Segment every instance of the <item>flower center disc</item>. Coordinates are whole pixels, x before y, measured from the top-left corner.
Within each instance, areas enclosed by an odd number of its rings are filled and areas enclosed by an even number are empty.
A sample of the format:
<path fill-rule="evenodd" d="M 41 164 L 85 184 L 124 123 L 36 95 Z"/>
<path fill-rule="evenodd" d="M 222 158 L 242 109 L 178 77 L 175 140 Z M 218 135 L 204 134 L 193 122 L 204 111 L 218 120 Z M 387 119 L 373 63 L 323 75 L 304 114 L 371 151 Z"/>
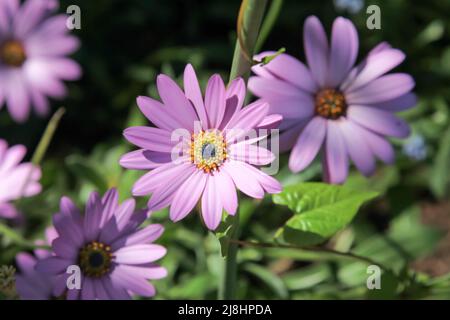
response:
<path fill-rule="evenodd" d="M 92 241 L 79 250 L 79 264 L 82 271 L 86 276 L 93 277 L 100 277 L 104 275 L 110 271 L 110 267 L 112 259 L 112 255 L 110 246 L 104 244 L 96 241 Z"/>
<path fill-rule="evenodd" d="M 190 153 L 191 161 L 200 169 L 207 173 L 217 170 L 227 157 L 225 140 L 221 132 L 217 130 L 205 132 L 206 131 L 201 131 L 200 133 L 192 135 L 190 147 Z"/>
<path fill-rule="evenodd" d="M 316 114 L 328 119 L 337 119 L 346 114 L 347 106 L 344 95 L 340 91 L 333 89 L 324 89 L 317 94 L 315 98 L 315 110 Z"/>
<path fill-rule="evenodd" d="M 23 64 L 26 59 L 26 55 L 25 50 L 23 46 L 19 41 L 13 40 L 9 40 L 0 45 L 0 59 L 4 64 L 15 67 L 19 67 Z"/>

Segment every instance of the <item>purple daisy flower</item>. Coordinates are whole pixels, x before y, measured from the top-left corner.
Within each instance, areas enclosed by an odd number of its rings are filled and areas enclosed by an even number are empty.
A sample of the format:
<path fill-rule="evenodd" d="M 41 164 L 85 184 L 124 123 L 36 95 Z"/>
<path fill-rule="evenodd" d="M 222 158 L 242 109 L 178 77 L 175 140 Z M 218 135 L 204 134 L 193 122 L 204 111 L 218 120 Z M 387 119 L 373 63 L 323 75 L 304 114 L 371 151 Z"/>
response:
<path fill-rule="evenodd" d="M 51 275 L 41 273 L 35 270 L 35 267 L 38 261 L 47 258 L 51 256 L 51 251 L 43 249 L 34 249 L 34 255 L 24 252 L 22 252 L 16 255 L 16 263 L 20 272 L 21 273 L 16 275 L 16 290 L 22 300 L 48 300 L 54 298 L 53 289 L 56 279 L 56 277 Z M 46 229 L 45 236 L 46 234 L 46 241 L 37 242 L 37 244 L 51 244 L 52 242 L 58 235 L 56 230 L 52 227 Z"/>
<path fill-rule="evenodd" d="M 298 172 L 307 167 L 321 150 L 325 180 L 334 183 L 343 183 L 348 175 L 349 157 L 358 169 L 367 177 L 375 171 L 375 157 L 388 164 L 394 162 L 394 150 L 385 137 L 406 138 L 410 132 L 409 126 L 393 113 L 413 107 L 416 103 L 416 97 L 411 91 L 416 83 L 410 75 L 403 73 L 385 74 L 401 63 L 405 57 L 403 52 L 390 46 L 386 43 L 382 43 L 375 47 L 362 62 L 354 66 L 358 52 L 358 34 L 352 22 L 340 16 L 334 20 L 330 45 L 318 17 L 312 16 L 305 21 L 304 30 L 304 45 L 308 67 L 290 55 L 281 54 L 265 65 L 258 64 L 252 68 L 256 76 L 249 79 L 249 88 L 254 94 L 270 104 L 271 112 L 283 115 L 280 151 L 286 151 L 292 148 L 289 161 L 289 168 L 294 172 Z M 265 52 L 255 57 L 258 60 L 273 52 Z"/>
<path fill-rule="evenodd" d="M 158 224 L 152 224 L 142 228 L 138 228 L 147 217 L 147 210 L 139 210 L 135 212 L 135 199 L 129 199 L 118 205 L 118 192 L 114 189 L 110 189 L 101 199 L 95 191 L 91 194 L 83 216 L 70 199 L 63 197 L 60 204 L 60 212 L 53 217 L 53 222 L 59 236 L 52 242 L 52 256 L 38 262 L 36 266 L 37 271 L 56 276 L 53 292 L 54 297 L 65 295 L 67 299 L 81 299 L 85 300 L 102 299 L 129 299 L 134 294 L 149 297 L 155 295 L 155 287 L 147 280 L 164 278 L 167 273 L 165 268 L 159 266 L 153 263 L 167 254 L 165 248 L 152 242 L 159 238 L 163 231 L 163 227 Z M 81 290 L 67 288 L 67 280 L 70 275 L 66 273 L 67 268 L 72 265 L 80 266 L 81 274 Z"/>
<path fill-rule="evenodd" d="M 1 139 L 0 140 L 0 218 L 16 219 L 20 217 L 20 214 L 11 202 L 12 201 L 20 199 L 22 197 L 29 197 L 38 194 L 41 190 L 41 186 L 39 182 L 41 175 L 41 169 L 30 163 L 20 163 L 26 154 L 26 148 L 21 145 L 16 145 L 9 148 L 7 142 Z"/>
<path fill-rule="evenodd" d="M 227 88 L 219 75 L 213 75 L 208 82 L 204 99 L 193 67 L 189 63 L 184 70 L 184 91 L 168 76 L 162 74 L 157 77 L 157 88 L 163 103 L 147 97 L 137 97 L 137 103 L 141 111 L 156 127 L 132 127 L 125 130 L 124 135 L 127 140 L 142 149 L 125 154 L 119 162 L 123 167 L 131 169 L 152 170 L 141 177 L 133 186 L 133 194 L 137 196 L 152 194 L 148 204 L 150 210 L 158 210 L 170 205 L 170 217 L 173 222 L 183 219 L 201 200 L 201 213 L 206 226 L 211 230 L 215 230 L 221 222 L 223 209 L 230 215 L 235 215 L 238 205 L 236 188 L 252 198 L 263 198 L 265 192 L 276 193 L 281 192 L 281 185 L 276 180 L 255 167 L 269 164 L 276 158 L 271 151 L 253 143 L 268 136 L 269 129 L 277 127 L 281 120 L 279 115 L 268 116 L 269 106 L 264 102 L 253 103 L 243 108 L 246 90 L 244 80 L 237 77 Z M 172 140 L 172 133 L 184 128 L 185 134 L 181 142 Z M 172 160 L 173 153 L 183 153 L 178 159 Z"/>
<path fill-rule="evenodd" d="M 74 52 L 79 46 L 78 39 L 67 34 L 68 30 L 66 23 L 67 16 L 63 14 L 51 16 L 55 1 L 43 0 L 28 0 L 21 5 L 19 0 L 1 0 L 0 5 L 0 109 L 5 102 L 13 119 L 18 122 L 23 122 L 28 118 L 30 111 L 30 106 L 33 105 L 37 115 L 46 115 L 49 110 L 49 103 L 47 97 L 60 98 L 66 96 L 66 89 L 62 80 L 77 80 L 81 75 L 81 70 L 78 64 L 65 56 Z"/>

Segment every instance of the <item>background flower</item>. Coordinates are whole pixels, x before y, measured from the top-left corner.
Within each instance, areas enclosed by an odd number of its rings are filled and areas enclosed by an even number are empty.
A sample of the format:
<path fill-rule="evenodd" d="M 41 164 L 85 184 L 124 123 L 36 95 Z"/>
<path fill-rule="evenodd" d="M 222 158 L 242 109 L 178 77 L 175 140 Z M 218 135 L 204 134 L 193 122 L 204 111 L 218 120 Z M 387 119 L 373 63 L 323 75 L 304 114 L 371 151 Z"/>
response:
<path fill-rule="evenodd" d="M 21 273 L 16 274 L 16 289 L 21 299 L 28 300 L 48 300 L 54 298 L 53 289 L 57 277 L 39 272 L 35 268 L 37 262 L 51 256 L 51 251 L 44 249 L 34 249 L 34 256 L 26 252 L 21 252 L 16 255 L 16 263 L 20 272 Z M 37 244 L 42 245 L 50 245 L 54 239 L 58 237 L 56 230 L 52 227 L 47 228 L 45 233 L 46 241 L 38 241 Z"/>
<path fill-rule="evenodd" d="M 140 226 L 147 216 L 147 212 L 143 210 L 135 212 L 135 199 L 129 199 L 118 205 L 118 194 L 115 189 L 111 189 L 101 198 L 94 191 L 90 197 L 83 217 L 71 200 L 65 197 L 61 199 L 60 212 L 53 217 L 54 226 L 59 236 L 52 242 L 53 255 L 38 262 L 36 266 L 37 271 L 57 276 L 53 290 L 55 297 L 64 295 L 69 299 L 129 299 L 133 293 L 151 298 L 155 293 L 155 288 L 147 280 L 152 279 L 158 279 L 166 276 L 166 269 L 153 263 L 166 254 L 166 248 L 152 243 L 163 233 L 163 226 L 156 224 L 152 224 L 140 229 Z M 78 265 L 82 271 L 81 289 L 67 289 L 67 266 Z"/>
<path fill-rule="evenodd" d="M 0 4 L 0 109 L 5 103 L 12 118 L 18 122 L 24 122 L 28 117 L 32 105 L 36 113 L 42 116 L 47 114 L 49 110 L 48 97 L 61 98 L 67 94 L 62 80 L 77 80 L 81 75 L 81 70 L 78 64 L 65 56 L 74 52 L 79 46 L 78 39 L 69 35 L 66 25 L 67 15 L 51 15 L 55 1 L 39 0 L 27 0 L 21 6 L 19 0 L 2 0 Z"/>
<path fill-rule="evenodd" d="M 41 186 L 39 182 L 41 175 L 41 169 L 30 163 L 20 163 L 26 154 L 26 148 L 21 145 L 16 145 L 9 148 L 6 141 L 0 139 L 0 218 L 15 218 L 19 217 L 19 212 L 11 202 L 19 199 L 22 197 L 30 197 L 38 194 L 41 190 Z"/>
<path fill-rule="evenodd" d="M 394 150 L 385 137 L 390 136 L 405 139 L 409 134 L 409 125 L 393 113 L 411 108 L 416 104 L 416 96 L 410 92 L 416 83 L 410 75 L 403 73 L 385 74 L 401 63 L 405 57 L 404 53 L 386 43 L 382 43 L 375 47 L 361 63 L 354 66 L 358 53 L 359 42 L 357 31 L 351 21 L 341 17 L 334 20 L 330 44 L 320 21 L 312 15 L 304 23 L 304 45 L 308 67 L 290 55 L 283 54 L 275 58 L 266 65 L 258 65 L 252 68 L 256 75 L 249 80 L 249 88 L 257 96 L 270 103 L 271 112 L 282 114 L 284 118 L 281 149 L 285 150 L 292 149 L 289 161 L 289 168 L 294 172 L 298 172 L 306 168 L 314 159 L 321 149 L 323 152 L 322 160 L 325 179 L 333 183 L 343 183 L 348 175 L 349 157 L 360 171 L 368 177 L 375 171 L 375 157 L 387 163 L 394 162 Z M 257 56 L 256 60 L 273 53 L 266 52 Z"/>
<path fill-rule="evenodd" d="M 256 102 L 243 108 L 246 90 L 244 81 L 240 78 L 233 80 L 227 89 L 219 75 L 214 75 L 209 79 L 204 100 L 202 96 L 196 74 L 191 65 L 187 65 L 184 74 L 184 92 L 167 75 L 159 75 L 157 79 L 158 91 L 163 103 L 147 97 L 138 97 L 137 103 L 142 113 L 158 127 L 132 127 L 125 130 L 124 135 L 126 139 L 142 149 L 124 155 L 120 161 L 121 165 L 130 169 L 154 169 L 138 180 L 133 186 L 133 194 L 137 196 L 152 194 L 148 204 L 150 210 L 158 210 L 170 205 L 170 218 L 174 221 L 179 221 L 192 211 L 197 202 L 201 199 L 201 213 L 206 226 L 212 230 L 216 229 L 221 221 L 223 209 L 232 216 L 236 213 L 238 202 L 236 188 L 251 197 L 261 199 L 265 192 L 276 193 L 281 192 L 281 186 L 276 180 L 254 167 L 270 164 L 276 158 L 269 150 L 253 144 L 259 139 L 255 136 L 249 140 L 243 139 L 256 128 L 275 128 L 282 118 L 278 116 L 267 117 L 269 108 L 266 102 Z M 180 147 L 177 142 L 171 139 L 171 133 L 180 129 L 187 129 L 188 135 L 184 136 Z M 185 152 L 177 161 L 172 161 L 172 154 L 180 150 Z"/>

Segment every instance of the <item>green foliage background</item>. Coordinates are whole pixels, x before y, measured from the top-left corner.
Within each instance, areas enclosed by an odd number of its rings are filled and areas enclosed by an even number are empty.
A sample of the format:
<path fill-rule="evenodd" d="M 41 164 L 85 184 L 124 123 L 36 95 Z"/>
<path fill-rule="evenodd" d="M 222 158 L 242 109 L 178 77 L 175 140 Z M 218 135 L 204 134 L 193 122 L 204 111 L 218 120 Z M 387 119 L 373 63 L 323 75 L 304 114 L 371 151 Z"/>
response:
<path fill-rule="evenodd" d="M 420 99 L 418 107 L 401 115 L 411 123 L 414 136 L 423 137 L 426 156 L 422 159 L 414 159 L 401 152 L 410 141 L 393 141 L 397 151 L 397 163 L 390 167 L 380 166 L 372 179 L 365 179 L 354 171 L 345 187 L 381 194 L 377 199 L 363 206 L 352 223 L 320 246 L 367 257 L 390 270 L 383 274 L 383 289 L 370 291 L 366 287 L 368 262 L 323 251 L 314 251 L 288 247 L 256 247 L 249 245 L 241 247 L 238 258 L 239 266 L 238 298 L 340 299 L 381 298 L 450 298 L 450 203 L 449 199 L 450 139 L 450 0 L 411 1 L 401 0 L 369 1 L 359 13 L 353 14 L 336 7 L 333 1 L 307 1 L 285 0 L 279 17 L 263 49 L 274 50 L 285 47 L 287 52 L 303 60 L 302 30 L 303 22 L 308 15 L 317 15 L 329 31 L 333 20 L 338 15 L 347 16 L 357 25 L 360 41 L 360 58 L 379 42 L 387 41 L 407 54 L 407 61 L 398 69 L 412 74 L 416 81 L 416 92 Z M 161 1 L 131 0 L 65 0 L 61 2 L 61 12 L 70 4 L 78 4 L 82 11 L 82 29 L 75 32 L 82 42 L 82 48 L 73 56 L 83 66 L 84 76 L 80 81 L 69 84 L 69 97 L 62 102 L 53 102 L 54 109 L 63 104 L 67 110 L 43 163 L 43 193 L 36 197 L 22 200 L 17 204 L 26 215 L 25 225 L 17 227 L 2 221 L 3 234 L 0 238 L 0 264 L 12 264 L 16 253 L 27 249 L 27 243 L 42 237 L 44 228 L 48 225 L 62 195 L 69 195 L 81 206 L 91 190 L 103 192 L 113 186 L 118 186 L 122 199 L 129 197 L 132 184 L 142 173 L 122 170 L 118 164 L 119 157 L 132 148 L 122 137 L 122 130 L 131 125 L 145 124 L 146 120 L 139 114 L 135 101 L 137 95 L 157 96 L 154 81 L 157 74 L 162 72 L 180 80 L 185 64 L 189 62 L 194 65 L 203 84 L 212 73 L 221 73 L 226 80 L 230 67 L 236 38 L 235 27 L 240 1 L 184 0 Z M 168 221 L 167 211 L 154 213 L 153 221 L 165 223 L 166 231 L 160 242 L 168 247 L 168 254 L 161 263 L 169 269 L 168 278 L 156 282 L 159 299 L 215 298 L 223 264 L 218 239 L 203 227 L 196 212 L 176 225 Z M 269 243 L 293 214 L 288 207 L 274 204 L 269 196 L 262 201 L 240 199 L 241 240 Z M 0 136 L 11 144 L 22 143 L 33 153 L 48 120 L 34 117 L 24 125 L 14 124 L 3 109 L 0 113 Z M 286 168 L 287 156 L 283 155 L 280 160 L 282 169 L 277 176 L 285 186 L 307 181 L 320 181 L 320 166 L 317 162 L 301 174 L 294 175 Z M 381 6 L 382 30 L 367 30 L 365 8 L 369 3 Z M 441 217 L 440 223 L 426 224 L 428 215 Z M 147 199 L 140 199 L 143 207 Z"/>

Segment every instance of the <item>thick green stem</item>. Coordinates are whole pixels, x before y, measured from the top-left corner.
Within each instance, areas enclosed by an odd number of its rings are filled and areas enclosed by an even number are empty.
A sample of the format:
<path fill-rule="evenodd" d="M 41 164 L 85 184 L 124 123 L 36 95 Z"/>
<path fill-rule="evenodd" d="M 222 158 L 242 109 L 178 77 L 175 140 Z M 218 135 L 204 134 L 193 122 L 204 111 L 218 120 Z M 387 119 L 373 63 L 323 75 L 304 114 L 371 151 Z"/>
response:
<path fill-rule="evenodd" d="M 237 26 L 237 39 L 230 75 L 229 77 L 230 81 L 239 76 L 247 80 L 252 64 L 252 58 L 256 42 L 258 38 L 259 32 L 263 18 L 267 0 L 243 0 L 240 8 Z M 236 299 L 237 269 L 237 256 L 238 246 L 235 242 L 239 236 L 239 218 L 237 214 L 233 220 L 232 232 L 230 235 L 230 242 L 227 256 L 225 260 L 223 283 L 219 291 L 219 299 Z"/>
<path fill-rule="evenodd" d="M 236 242 L 239 237 L 239 217 L 237 213 L 233 220 L 232 232 L 229 236 L 230 240 L 227 257 L 225 259 L 224 277 L 223 280 L 222 292 L 219 292 L 219 299 L 231 300 L 236 299 L 237 273 L 237 259 L 238 245 Z"/>
<path fill-rule="evenodd" d="M 254 52 L 254 48 L 257 41 L 267 2 L 267 0 L 243 0 L 242 2 L 238 20 L 237 33 L 238 38 L 236 43 L 230 75 L 230 81 L 239 76 L 240 76 L 247 80 L 252 64 L 252 57 Z"/>

